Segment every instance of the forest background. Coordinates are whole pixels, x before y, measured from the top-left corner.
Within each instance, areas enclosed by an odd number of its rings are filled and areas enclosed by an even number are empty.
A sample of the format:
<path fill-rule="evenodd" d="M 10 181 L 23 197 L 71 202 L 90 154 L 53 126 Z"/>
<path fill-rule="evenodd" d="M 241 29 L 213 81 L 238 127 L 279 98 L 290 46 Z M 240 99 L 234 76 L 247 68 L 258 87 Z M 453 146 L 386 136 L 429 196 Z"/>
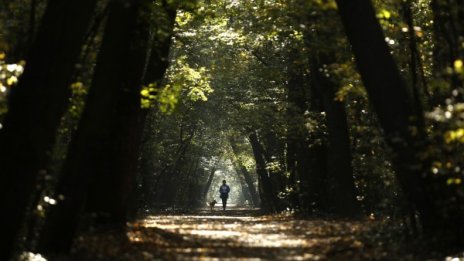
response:
<path fill-rule="evenodd" d="M 80 223 L 119 227 L 153 209 L 185 209 L 203 206 L 219 179 L 213 177 L 217 169 L 230 169 L 233 183 L 243 191 L 236 200 L 239 205 L 246 201 L 271 213 L 286 211 L 312 217 L 358 218 L 365 216 L 399 224 L 407 235 L 423 235 L 443 246 L 462 246 L 464 233 L 463 147 L 464 139 L 464 52 L 464 8 L 459 0 L 291 1 L 266 0 L 254 1 L 70 0 L 65 3 L 55 0 L 1 0 L 0 6 L 0 134 L 1 206 L 7 213 L 0 218 L 8 225 L 0 236 L 1 258 L 11 256 L 19 234 L 27 248 L 46 253 L 69 252 Z"/>

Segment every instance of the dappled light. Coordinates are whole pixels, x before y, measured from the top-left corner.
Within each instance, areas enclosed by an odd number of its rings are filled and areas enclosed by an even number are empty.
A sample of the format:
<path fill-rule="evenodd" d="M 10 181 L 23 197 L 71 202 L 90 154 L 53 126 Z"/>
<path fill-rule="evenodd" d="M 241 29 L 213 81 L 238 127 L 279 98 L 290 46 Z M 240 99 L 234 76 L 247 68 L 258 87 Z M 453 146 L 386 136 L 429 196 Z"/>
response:
<path fill-rule="evenodd" d="M 0 234 L 0 261 L 257 260 L 464 260 L 464 7 L 461 0 L 259 0 L 3 0 L 0 9 L 0 223 L 4 226 Z"/>
<path fill-rule="evenodd" d="M 375 258 L 374 254 L 380 254 L 366 248 L 360 235 L 370 227 L 362 226 L 361 222 L 346 222 L 294 219 L 289 214 L 275 215 L 260 215 L 258 211 L 238 208 L 232 208 L 228 213 L 217 210 L 213 212 L 205 209 L 182 215 L 160 215 L 150 216 L 143 220 L 130 225 L 127 235 L 130 243 L 129 251 L 133 251 L 138 247 L 145 250 L 150 256 L 168 259 L 185 260 L 195 260 L 219 258 L 224 259 L 242 258 L 248 260 L 274 259 L 281 260 L 324 260 L 331 257 L 343 259 L 352 257 L 356 252 L 362 250 L 366 258 L 370 257 Z M 89 251 L 83 248 L 79 251 Z M 302 230 L 307 231 L 301 235 Z M 338 253 L 341 249 L 344 253 Z"/>

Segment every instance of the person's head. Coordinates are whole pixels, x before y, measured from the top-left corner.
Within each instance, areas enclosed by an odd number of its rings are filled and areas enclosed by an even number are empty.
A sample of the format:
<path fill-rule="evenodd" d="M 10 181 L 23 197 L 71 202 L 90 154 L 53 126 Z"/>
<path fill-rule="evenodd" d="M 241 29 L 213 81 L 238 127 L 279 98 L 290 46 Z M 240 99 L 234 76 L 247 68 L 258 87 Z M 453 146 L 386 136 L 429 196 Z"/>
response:
<path fill-rule="evenodd" d="M 225 185 L 226 184 L 226 180 L 223 180 L 223 184 Z"/>

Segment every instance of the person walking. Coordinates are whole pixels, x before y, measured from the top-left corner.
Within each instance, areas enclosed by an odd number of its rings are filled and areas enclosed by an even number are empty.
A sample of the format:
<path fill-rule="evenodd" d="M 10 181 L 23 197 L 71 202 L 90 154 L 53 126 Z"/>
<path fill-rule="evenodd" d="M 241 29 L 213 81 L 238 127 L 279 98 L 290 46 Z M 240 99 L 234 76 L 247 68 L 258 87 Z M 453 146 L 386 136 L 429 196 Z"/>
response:
<path fill-rule="evenodd" d="M 230 187 L 226 184 L 226 180 L 223 180 L 223 183 L 219 189 L 220 194 L 220 198 L 222 199 L 223 210 L 225 211 L 226 209 L 227 201 L 230 190 Z"/>

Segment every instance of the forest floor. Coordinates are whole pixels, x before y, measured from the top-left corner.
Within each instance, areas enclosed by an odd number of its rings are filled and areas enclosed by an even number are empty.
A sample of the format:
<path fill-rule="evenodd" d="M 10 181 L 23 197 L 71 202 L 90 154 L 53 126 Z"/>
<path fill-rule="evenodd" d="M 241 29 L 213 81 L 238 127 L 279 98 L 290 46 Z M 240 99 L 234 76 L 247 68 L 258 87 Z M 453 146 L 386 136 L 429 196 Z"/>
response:
<path fill-rule="evenodd" d="M 412 241 L 412 245 L 408 246 L 394 240 L 387 240 L 378 227 L 382 227 L 379 221 L 367 219 L 363 221 L 306 219 L 297 218 L 291 215 L 261 215 L 259 210 L 235 208 L 226 211 L 202 209 L 182 214 L 156 214 L 129 225 L 128 229 L 122 237 L 121 233 L 95 232 L 80 236 L 73 260 L 453 260 L 424 250 Z"/>

